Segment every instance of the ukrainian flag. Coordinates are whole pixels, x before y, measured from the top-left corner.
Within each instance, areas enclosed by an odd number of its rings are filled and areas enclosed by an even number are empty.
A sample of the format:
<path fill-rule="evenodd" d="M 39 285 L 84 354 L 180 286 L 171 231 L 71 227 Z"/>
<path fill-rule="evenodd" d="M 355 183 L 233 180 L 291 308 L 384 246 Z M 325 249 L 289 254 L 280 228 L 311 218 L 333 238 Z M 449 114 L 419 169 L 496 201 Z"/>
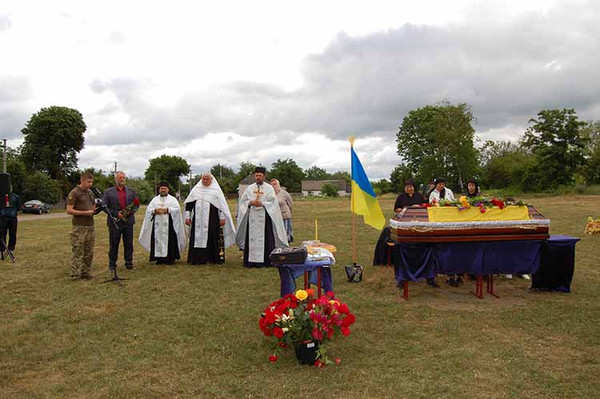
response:
<path fill-rule="evenodd" d="M 364 170 L 361 163 L 356 154 L 352 145 L 351 150 L 352 185 L 351 200 L 351 211 L 358 215 L 363 215 L 365 223 L 377 229 L 382 229 L 385 224 L 385 218 L 377 200 L 376 195 Z"/>

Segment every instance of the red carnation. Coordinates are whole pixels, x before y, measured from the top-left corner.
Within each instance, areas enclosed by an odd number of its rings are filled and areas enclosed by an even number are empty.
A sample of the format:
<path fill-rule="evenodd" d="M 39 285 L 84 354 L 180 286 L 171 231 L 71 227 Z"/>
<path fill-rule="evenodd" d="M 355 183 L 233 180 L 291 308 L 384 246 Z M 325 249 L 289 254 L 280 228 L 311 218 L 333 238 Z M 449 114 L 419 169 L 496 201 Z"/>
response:
<path fill-rule="evenodd" d="M 139 207 L 140 206 L 140 202 L 138 198 L 139 197 L 135 197 L 133 200 L 133 204 L 137 207 Z"/>
<path fill-rule="evenodd" d="M 276 362 L 279 358 L 279 356 L 272 354 L 274 355 L 270 355 L 269 358 L 269 360 L 272 362 Z"/>
<path fill-rule="evenodd" d="M 314 366 L 318 368 L 323 368 L 325 365 L 326 364 L 319 359 L 317 359 L 316 361 L 315 359 Z"/>

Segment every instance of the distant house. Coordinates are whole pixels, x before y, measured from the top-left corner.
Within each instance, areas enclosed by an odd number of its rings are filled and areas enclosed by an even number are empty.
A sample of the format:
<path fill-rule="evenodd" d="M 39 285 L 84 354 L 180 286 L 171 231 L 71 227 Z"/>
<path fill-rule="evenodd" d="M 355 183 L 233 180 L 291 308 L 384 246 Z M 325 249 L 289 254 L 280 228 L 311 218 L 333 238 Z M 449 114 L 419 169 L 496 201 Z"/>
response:
<path fill-rule="evenodd" d="M 255 182 L 254 175 L 255 174 L 250 174 L 239 182 L 238 187 L 238 198 L 242 198 L 241 197 L 249 185 L 253 184 Z"/>
<path fill-rule="evenodd" d="M 346 181 L 347 180 L 330 180 L 302 181 L 301 184 L 302 190 L 302 194 L 304 197 L 311 196 L 317 196 L 321 195 L 321 187 L 325 184 L 330 184 L 338 188 L 338 196 L 346 196 L 350 194 L 350 188 Z"/>

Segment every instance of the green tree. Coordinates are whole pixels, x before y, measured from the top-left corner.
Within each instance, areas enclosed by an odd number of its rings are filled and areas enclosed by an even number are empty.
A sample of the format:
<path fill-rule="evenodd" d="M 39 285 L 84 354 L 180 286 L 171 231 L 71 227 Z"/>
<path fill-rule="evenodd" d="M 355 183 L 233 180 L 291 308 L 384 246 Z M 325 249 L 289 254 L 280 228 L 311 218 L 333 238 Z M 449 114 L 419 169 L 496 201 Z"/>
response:
<path fill-rule="evenodd" d="M 327 172 L 323 169 L 318 167 L 319 166 L 314 165 L 304 171 L 306 180 L 326 180 L 329 176 Z"/>
<path fill-rule="evenodd" d="M 321 191 L 322 195 L 330 197 L 337 197 L 339 196 L 338 189 L 336 186 L 330 183 L 324 183 L 321 187 Z"/>
<path fill-rule="evenodd" d="M 374 190 L 377 195 L 381 195 L 386 193 L 393 192 L 393 187 L 390 181 L 386 179 L 380 179 L 379 181 L 371 183 Z"/>
<path fill-rule="evenodd" d="M 166 181 L 170 186 L 172 191 L 175 192 L 179 187 L 180 181 L 180 177 L 188 174 L 190 170 L 190 166 L 186 160 L 178 156 L 162 155 L 159 157 L 150 159 L 148 167 L 145 172 L 145 178 L 154 188 L 154 185 L 162 181 Z"/>
<path fill-rule="evenodd" d="M 404 118 L 397 135 L 397 145 L 398 153 L 413 176 L 419 181 L 427 181 L 436 177 L 445 177 L 450 187 L 459 187 L 462 191 L 464 181 L 470 176 L 477 174 L 477 152 L 474 146 L 474 130 L 471 124 L 473 117 L 470 108 L 467 104 L 452 105 L 446 102 L 430 105 L 412 111 Z"/>
<path fill-rule="evenodd" d="M 346 171 L 340 171 L 330 174 L 328 178 L 332 180 L 345 180 L 348 185 L 351 183 L 352 177 L 350 173 Z"/>
<path fill-rule="evenodd" d="M 12 191 L 18 194 L 22 194 L 25 179 L 28 175 L 26 165 L 22 161 L 20 155 L 20 151 L 21 147 L 18 147 L 15 149 L 7 147 L 6 156 L 7 161 L 6 166 L 7 173 L 11 174 L 11 179 Z"/>
<path fill-rule="evenodd" d="M 64 181 L 64 177 L 77 168 L 77 155 L 82 149 L 84 145 L 84 133 L 87 129 L 80 111 L 64 107 L 52 106 L 48 108 L 43 108 L 37 113 L 33 115 L 22 130 L 24 141 L 21 153 L 21 158 L 29 170 L 47 173 L 52 179 Z"/>
<path fill-rule="evenodd" d="M 59 182 L 50 178 L 47 174 L 37 171 L 39 172 L 34 172 L 28 175 L 24 183 L 21 201 L 23 202 L 34 199 L 50 204 L 56 204 L 62 197 L 61 187 Z"/>
<path fill-rule="evenodd" d="M 405 164 L 398 164 L 391 173 L 390 178 L 391 191 L 397 193 L 403 192 L 404 186 L 404 182 L 408 179 L 412 179 L 413 173 Z"/>
<path fill-rule="evenodd" d="M 531 155 L 523 148 L 517 144 L 512 143 L 508 141 L 486 141 L 480 152 L 480 158 L 482 166 L 482 171 L 481 178 L 479 182 L 482 187 L 495 189 L 520 186 L 525 191 L 530 191 L 538 188 L 531 186 L 531 177 L 535 174 L 534 169 L 535 163 L 531 163 Z"/>
<path fill-rule="evenodd" d="M 141 203 L 148 204 L 157 194 L 154 188 L 154 184 L 150 182 L 146 179 L 138 178 L 127 178 L 126 183 L 127 186 L 135 190 L 139 199 Z M 170 194 L 174 196 L 178 187 L 171 186 L 171 190 Z M 114 185 L 114 178 L 113 183 Z"/>
<path fill-rule="evenodd" d="M 574 182 L 574 174 L 580 166 L 584 165 L 584 152 L 588 140 L 580 134 L 585 122 L 579 121 L 574 109 L 553 109 L 540 111 L 537 115 L 537 119 L 532 117 L 529 122 L 534 124 L 528 128 L 522 140 L 523 147 L 529 150 L 536 157 L 541 175 L 539 177 L 543 180 L 546 187 L 555 188 L 560 185 L 568 185 Z"/>
<path fill-rule="evenodd" d="M 250 162 L 241 162 L 240 165 L 239 172 L 238 170 L 237 177 L 238 183 L 249 175 L 253 173 L 255 169 L 256 165 Z"/>
<path fill-rule="evenodd" d="M 279 159 L 272 164 L 269 173 L 269 179 L 275 178 L 275 179 L 279 180 L 281 186 L 286 187 L 287 191 L 292 192 L 301 192 L 301 182 L 305 176 L 303 170 L 298 166 L 294 160 L 290 159 L 281 160 Z"/>
<path fill-rule="evenodd" d="M 236 192 L 239 182 L 237 175 L 232 168 L 219 164 L 217 164 L 210 168 L 212 176 L 215 176 L 221 188 L 224 193 L 229 193 Z"/>
<path fill-rule="evenodd" d="M 215 165 L 210 168 L 210 173 L 214 176 L 220 181 L 223 179 L 231 178 L 235 176 L 235 173 L 233 169 L 224 165 L 218 164 Z"/>
<path fill-rule="evenodd" d="M 589 144 L 586 148 L 585 159 L 585 163 L 582 168 L 581 172 L 587 184 L 600 184 L 600 121 L 589 121 L 582 127 L 581 134 L 587 140 Z"/>

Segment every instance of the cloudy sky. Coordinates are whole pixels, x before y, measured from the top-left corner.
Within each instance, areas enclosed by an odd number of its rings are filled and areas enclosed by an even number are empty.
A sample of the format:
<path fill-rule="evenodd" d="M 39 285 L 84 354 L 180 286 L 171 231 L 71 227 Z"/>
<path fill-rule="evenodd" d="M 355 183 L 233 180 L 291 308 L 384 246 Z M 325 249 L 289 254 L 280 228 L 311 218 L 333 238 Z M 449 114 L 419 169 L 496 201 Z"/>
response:
<path fill-rule="evenodd" d="M 131 175 L 142 176 L 151 158 L 165 154 L 183 156 L 198 174 L 217 162 L 235 168 L 244 160 L 269 166 L 274 160 L 292 158 L 303 168 L 317 165 L 331 172 L 349 169 L 349 135 L 357 136 L 355 148 L 371 180 L 388 176 L 400 159 L 396 153 L 395 136 L 404 116 L 413 109 L 444 100 L 469 103 L 476 118 L 475 128 L 480 140 L 517 140 L 540 109 L 574 107 L 582 120 L 600 119 L 600 2 L 594 1 L 336 1 L 173 1 L 169 2 L 127 1 L 21 1 L 0 2 L 0 138 L 8 138 L 9 147 L 22 143 L 21 130 L 31 115 L 43 107 L 58 105 L 79 109 L 88 127 L 78 165 L 111 171 L 115 162 Z"/>

